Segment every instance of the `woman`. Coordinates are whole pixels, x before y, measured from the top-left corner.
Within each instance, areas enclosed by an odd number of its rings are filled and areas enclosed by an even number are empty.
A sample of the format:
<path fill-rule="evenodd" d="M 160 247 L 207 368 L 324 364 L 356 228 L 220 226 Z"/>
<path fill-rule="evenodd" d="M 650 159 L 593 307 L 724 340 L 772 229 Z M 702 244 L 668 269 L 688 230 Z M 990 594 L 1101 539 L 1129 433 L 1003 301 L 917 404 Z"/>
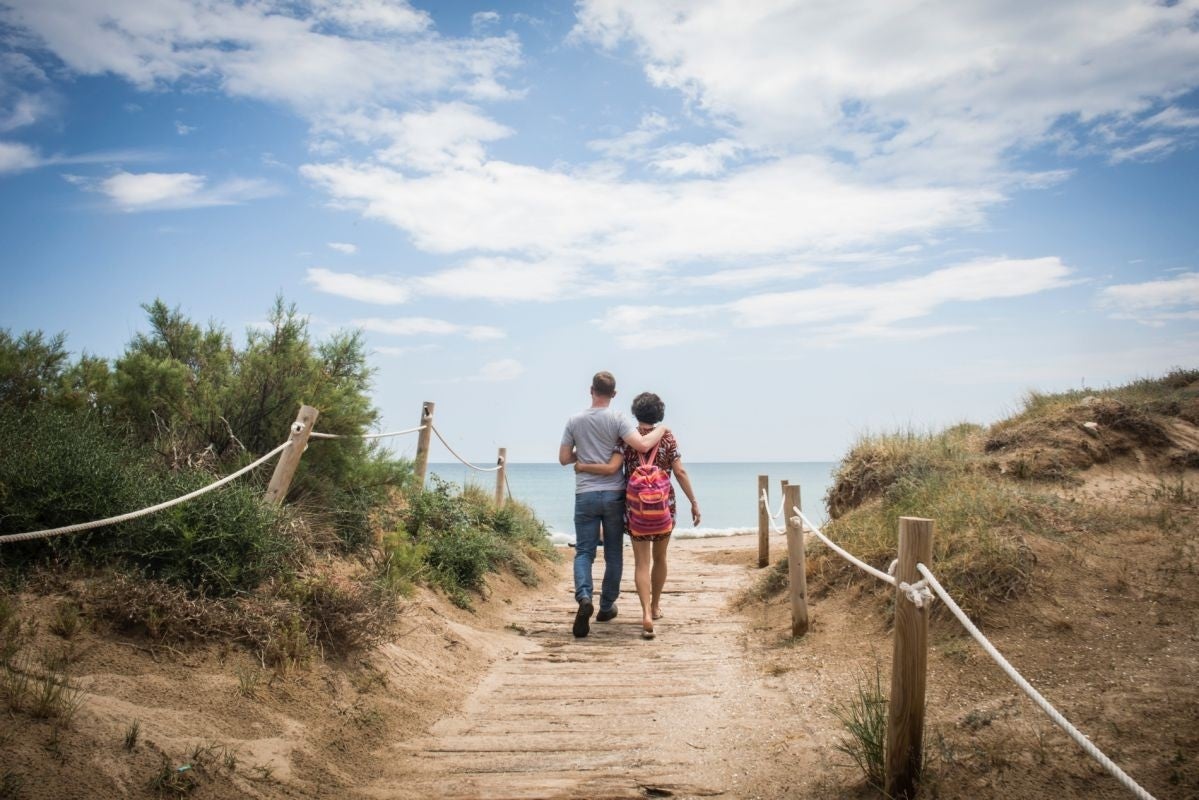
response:
<path fill-rule="evenodd" d="M 654 621 L 663 616 L 660 606 L 661 596 L 667 574 L 667 552 L 672 530 L 660 535 L 636 536 L 630 532 L 635 562 L 635 585 L 643 611 L 642 636 L 648 639 L 654 638 Z M 690 502 L 692 523 L 698 527 L 701 520 L 700 510 L 673 434 L 667 431 L 656 449 L 656 464 L 675 478 Z M 632 403 L 632 412 L 638 423 L 638 431 L 644 436 L 664 419 L 664 402 L 655 394 L 646 392 L 637 396 Z M 576 464 L 576 470 L 598 474 L 613 474 L 624 466 L 626 478 L 641 463 L 637 451 L 625 444 L 622 450 L 617 450 L 608 464 Z M 678 521 L 675 493 L 673 483 L 670 488 L 669 505 L 672 520 Z"/>

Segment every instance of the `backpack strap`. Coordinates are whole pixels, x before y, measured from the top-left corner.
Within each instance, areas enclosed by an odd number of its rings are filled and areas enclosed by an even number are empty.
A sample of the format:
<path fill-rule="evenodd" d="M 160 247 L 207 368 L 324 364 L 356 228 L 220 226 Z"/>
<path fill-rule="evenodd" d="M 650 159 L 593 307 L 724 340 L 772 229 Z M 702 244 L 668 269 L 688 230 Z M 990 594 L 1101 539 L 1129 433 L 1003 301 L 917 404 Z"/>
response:
<path fill-rule="evenodd" d="M 641 466 L 647 466 L 656 462 L 656 456 L 661 444 L 661 439 L 658 444 L 656 444 L 648 454 L 639 453 L 638 455 Z"/>

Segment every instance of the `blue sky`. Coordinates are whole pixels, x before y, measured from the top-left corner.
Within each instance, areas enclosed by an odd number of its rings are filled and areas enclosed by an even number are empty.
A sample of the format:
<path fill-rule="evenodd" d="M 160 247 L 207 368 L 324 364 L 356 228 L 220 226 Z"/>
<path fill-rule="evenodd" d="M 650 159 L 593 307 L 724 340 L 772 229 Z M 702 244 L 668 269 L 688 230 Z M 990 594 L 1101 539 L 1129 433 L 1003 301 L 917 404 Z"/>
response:
<path fill-rule="evenodd" d="M 660 393 L 689 460 L 834 460 L 862 432 L 993 420 L 1017 408 L 1024 391 L 1110 385 L 1199 362 L 1199 0 L 1169 3 L 1062 0 L 1051 5 L 1002 2 L 749 2 L 409 3 L 398 0 L 203 0 L 3 0 L 0 4 L 0 269 L 0 328 L 67 332 L 70 348 L 114 357 L 145 324 L 140 304 L 156 298 L 238 333 L 260 322 L 278 292 L 308 315 L 318 337 L 348 326 L 366 331 L 385 428 L 414 425 L 423 399 L 437 402 L 439 427 L 464 455 L 486 461 L 503 445 L 515 461 L 553 461 L 565 416 L 586 404 L 591 373 L 606 368 L 617 375 L 620 406 L 644 389 Z"/>

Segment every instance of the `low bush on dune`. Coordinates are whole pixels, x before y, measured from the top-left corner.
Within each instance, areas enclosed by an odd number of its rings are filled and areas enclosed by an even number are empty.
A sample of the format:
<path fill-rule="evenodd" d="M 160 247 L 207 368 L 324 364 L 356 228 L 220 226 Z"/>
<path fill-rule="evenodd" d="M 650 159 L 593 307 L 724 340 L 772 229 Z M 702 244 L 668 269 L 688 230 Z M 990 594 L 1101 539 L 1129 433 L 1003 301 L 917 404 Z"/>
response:
<path fill-rule="evenodd" d="M 468 485 L 459 493 L 453 485 L 433 475 L 430 488 L 413 496 L 403 516 L 403 527 L 386 537 L 382 572 L 384 579 L 403 586 L 423 580 L 444 590 L 454 603 L 462 607 L 470 607 L 469 592 L 479 592 L 484 588 L 486 575 L 507 567 L 528 586 L 536 585 L 538 577 L 533 562 L 557 558 L 543 525 L 526 505 L 511 500 L 501 510 L 495 507 L 489 495 L 477 486 Z"/>
<path fill-rule="evenodd" d="M 0 565 L 13 568 L 33 563 L 47 563 L 115 566 L 176 584 L 192 592 L 221 597 L 251 590 L 267 577 L 288 573 L 299 557 L 299 544 L 282 530 L 280 510 L 261 501 L 261 489 L 250 483 L 237 483 L 160 512 L 109 527 L 60 536 L 4 545 L 0 550 Z M 16 410 L 0 406 L 0 505 L 0 535 L 76 524 L 144 508 L 188 493 L 212 482 L 217 477 L 202 469 L 180 469 L 169 473 L 154 468 L 152 454 L 116 436 L 94 413 L 58 409 Z"/>
<path fill-rule="evenodd" d="M 903 477 L 888 487 L 881 498 L 854 509 L 824 526 L 826 535 L 865 562 L 886 571 L 898 552 L 898 519 L 904 515 L 935 519 L 933 566 L 938 577 L 968 614 L 978 615 L 992 602 L 1010 599 L 1026 590 L 1035 559 L 1025 540 L 1027 533 L 1046 531 L 1050 520 L 1063 510 L 1064 504 L 1054 497 L 998 480 L 988 472 L 951 469 Z M 816 582 L 828 585 L 875 580 L 818 544 L 809 555 L 809 569 Z M 889 597 L 891 590 L 879 584 L 879 596 Z"/>
<path fill-rule="evenodd" d="M 911 430 L 901 432 L 865 436 L 855 443 L 840 463 L 825 499 L 830 515 L 835 518 L 871 499 L 878 497 L 899 480 L 912 480 L 949 469 L 959 469 L 969 462 L 984 432 L 980 426 L 963 423 L 939 433 L 923 433 Z"/>
<path fill-rule="evenodd" d="M 829 537 L 865 561 L 885 571 L 896 555 L 898 519 L 903 516 L 927 517 L 936 520 L 933 562 L 936 575 L 969 614 L 979 618 L 990 604 L 1020 595 L 1028 587 L 1035 558 L 1028 544 L 1030 537 L 1058 538 L 1085 532 L 1110 533 L 1123 519 L 1120 512 L 1067 502 L 1053 491 L 1055 483 L 1076 481 L 1079 470 L 1132 451 L 1147 453 L 1166 468 L 1186 464 L 1186 444 L 1170 436 L 1170 425 L 1189 424 L 1199 404 L 1199 371 L 1176 370 L 1162 378 L 1140 381 L 1112 389 L 1029 395 L 1021 412 L 988 428 L 965 424 L 935 433 L 904 432 L 865 436 L 856 442 L 839 465 L 826 498 L 832 519 L 824 529 Z M 837 584 L 858 583 L 873 586 L 875 581 L 818 544 L 809 555 L 809 580 L 817 591 Z M 890 591 L 877 584 L 878 597 L 890 597 Z"/>

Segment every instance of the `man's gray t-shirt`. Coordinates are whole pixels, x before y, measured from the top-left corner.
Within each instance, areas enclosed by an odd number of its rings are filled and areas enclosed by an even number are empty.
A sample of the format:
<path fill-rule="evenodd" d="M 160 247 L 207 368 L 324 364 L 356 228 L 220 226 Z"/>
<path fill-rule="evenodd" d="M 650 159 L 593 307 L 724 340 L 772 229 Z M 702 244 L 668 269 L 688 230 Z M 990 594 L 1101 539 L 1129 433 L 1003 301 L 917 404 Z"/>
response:
<path fill-rule="evenodd" d="M 607 463 L 625 435 L 636 430 L 636 426 L 621 412 L 608 407 L 590 408 L 572 416 L 567 422 L 561 445 L 574 447 L 579 463 Z M 576 493 L 610 490 L 623 491 L 625 487 L 625 476 L 619 471 L 613 475 L 607 476 L 576 472 Z"/>

